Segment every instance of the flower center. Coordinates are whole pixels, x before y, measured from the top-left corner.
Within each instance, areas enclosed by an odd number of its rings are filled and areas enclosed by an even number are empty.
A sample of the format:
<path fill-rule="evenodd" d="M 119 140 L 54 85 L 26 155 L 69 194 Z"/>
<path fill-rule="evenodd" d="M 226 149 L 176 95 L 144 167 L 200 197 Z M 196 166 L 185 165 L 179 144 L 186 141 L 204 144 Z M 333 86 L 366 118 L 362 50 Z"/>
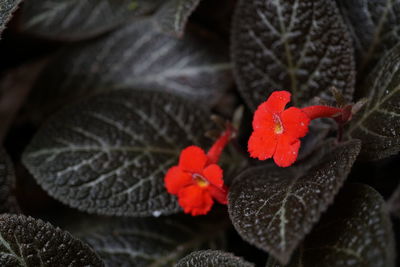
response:
<path fill-rule="evenodd" d="M 279 115 L 274 114 L 273 119 L 274 117 L 274 132 L 277 134 L 282 134 L 284 130 L 281 119 L 280 119 Z"/>
<path fill-rule="evenodd" d="M 209 182 L 201 175 L 197 173 L 194 173 L 192 176 L 194 181 L 196 182 L 198 186 L 203 187 L 205 187 L 209 185 Z"/>

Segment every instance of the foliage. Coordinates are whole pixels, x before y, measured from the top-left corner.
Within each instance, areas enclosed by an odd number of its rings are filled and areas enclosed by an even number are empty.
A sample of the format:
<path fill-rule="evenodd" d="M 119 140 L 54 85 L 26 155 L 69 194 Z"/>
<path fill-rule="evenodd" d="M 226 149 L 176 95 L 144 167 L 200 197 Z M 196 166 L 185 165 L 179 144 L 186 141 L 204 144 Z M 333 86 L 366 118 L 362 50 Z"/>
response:
<path fill-rule="evenodd" d="M 0 3 L 0 116 L 0 137 L 5 136 L 0 153 L 0 266 L 244 266 L 396 266 L 395 243 L 399 228 L 399 219 L 391 220 L 390 213 L 400 215 L 399 155 L 400 147 L 400 0 L 220 0 L 147 0 L 5 0 Z M 204 156 L 179 157 L 189 146 L 197 146 Z M 254 128 L 254 141 L 250 142 L 252 157 L 264 160 L 274 156 L 278 166 L 271 161 L 259 161 L 250 158 L 247 145 Z M 267 129 L 276 139 L 269 154 L 265 152 Z M 330 107 L 330 116 L 310 116 L 325 105 Z M 194 186 L 208 206 L 195 206 L 202 201 L 188 189 Z M 196 180 L 191 180 L 198 158 L 203 158 Z M 287 150 L 282 152 L 281 136 L 284 129 Z M 218 139 L 229 128 L 229 134 L 222 145 Z M 174 174 L 179 171 L 182 184 L 175 184 Z M 271 95 L 280 101 L 266 103 Z M 181 209 L 183 200 L 190 204 L 187 209 Z M 313 121 L 308 128 L 311 118 L 330 117 Z M 222 19 L 218 14 L 230 14 Z"/>

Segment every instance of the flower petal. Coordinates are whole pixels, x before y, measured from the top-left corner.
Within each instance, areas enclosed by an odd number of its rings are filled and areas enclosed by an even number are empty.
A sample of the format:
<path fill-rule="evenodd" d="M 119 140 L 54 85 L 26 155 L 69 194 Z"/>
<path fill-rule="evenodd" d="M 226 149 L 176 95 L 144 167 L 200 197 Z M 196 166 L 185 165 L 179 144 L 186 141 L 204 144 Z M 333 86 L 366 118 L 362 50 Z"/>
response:
<path fill-rule="evenodd" d="M 278 142 L 274 156 L 274 160 L 277 165 L 281 167 L 287 167 L 291 165 L 296 161 L 298 154 L 298 153 L 300 146 L 300 140 L 298 139 L 294 139 L 289 136 L 285 135 L 281 135 L 278 141 Z"/>
<path fill-rule="evenodd" d="M 190 186 L 186 187 L 179 192 L 178 197 L 178 201 L 180 205 L 184 210 L 185 213 L 191 213 L 192 216 L 201 215 L 207 214 L 210 210 L 213 204 L 212 198 L 209 192 L 205 189 L 195 185 Z"/>
<path fill-rule="evenodd" d="M 203 170 L 206 164 L 208 159 L 204 151 L 204 150 L 199 147 L 195 146 L 190 146 L 181 151 L 179 162 L 179 167 L 181 167 L 183 171 L 187 171 L 193 173 L 202 173 Z"/>
<path fill-rule="evenodd" d="M 270 96 L 265 103 L 265 108 L 272 113 L 279 113 L 283 111 L 285 107 L 290 101 L 291 97 L 291 93 L 287 91 L 274 91 Z"/>
<path fill-rule="evenodd" d="M 211 185 L 208 189 L 212 197 L 220 203 L 223 204 L 227 204 L 227 198 L 228 190 L 226 186 L 224 186 L 221 188 L 219 188 L 215 186 Z"/>
<path fill-rule="evenodd" d="M 248 153 L 249 151 L 251 157 L 256 158 L 260 160 L 264 160 L 272 157 L 272 156 L 275 152 L 277 145 L 277 135 L 272 132 L 260 130 L 255 130 L 252 134 L 248 142 Z"/>
<path fill-rule="evenodd" d="M 186 186 L 190 185 L 193 181 L 191 175 L 187 173 L 182 171 L 180 167 L 176 166 L 172 166 L 168 171 L 165 176 L 164 180 L 165 186 L 168 192 L 171 194 L 177 195 L 180 190 Z"/>
<path fill-rule="evenodd" d="M 206 178 L 208 182 L 217 187 L 222 187 L 224 183 L 223 179 L 223 170 L 216 164 L 211 164 L 204 169 L 203 174 L 205 178 Z"/>
<path fill-rule="evenodd" d="M 262 103 L 257 109 L 254 114 L 252 125 L 253 126 L 253 130 L 260 130 L 258 129 L 267 130 L 273 132 L 273 131 L 275 124 L 273 117 L 273 115 L 266 107 L 266 102 Z"/>
<path fill-rule="evenodd" d="M 292 137 L 294 139 L 304 137 L 308 132 L 308 128 L 310 121 L 309 117 L 301 110 L 299 108 L 291 107 L 283 112 L 281 115 L 284 131 L 283 135 L 288 135 Z"/>

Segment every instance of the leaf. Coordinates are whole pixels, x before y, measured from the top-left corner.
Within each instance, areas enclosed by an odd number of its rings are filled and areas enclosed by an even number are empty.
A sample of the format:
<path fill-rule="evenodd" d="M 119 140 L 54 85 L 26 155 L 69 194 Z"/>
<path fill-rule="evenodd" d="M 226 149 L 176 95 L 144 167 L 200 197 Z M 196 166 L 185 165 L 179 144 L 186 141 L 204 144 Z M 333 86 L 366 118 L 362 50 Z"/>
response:
<path fill-rule="evenodd" d="M 192 253 L 188 255 L 182 259 L 177 263 L 176 267 L 251 267 L 255 265 L 245 261 L 241 258 L 237 257 L 230 253 L 225 252 L 216 250 L 204 250 L 202 251 L 197 251 Z"/>
<path fill-rule="evenodd" d="M 1 0 L 0 5 L 0 40 L 1 38 L 1 34 L 4 30 L 6 25 L 11 18 L 13 13 L 14 13 L 21 1 L 22 0 Z"/>
<path fill-rule="evenodd" d="M 394 267 L 395 263 L 394 236 L 389 216 L 382 196 L 372 188 L 366 185 L 357 184 L 353 184 L 344 188 L 337 197 L 334 204 L 322 218 L 320 222 L 306 239 L 303 246 L 299 249 L 287 267 L 304 266 L 344 267 L 349 266 L 378 267 Z M 271 259 L 266 267 L 278 267 L 280 265 Z"/>
<path fill-rule="evenodd" d="M 51 39 L 72 40 L 76 40 L 87 39 L 110 31 L 125 23 L 127 23 L 136 18 L 154 11 L 163 1 L 159 0 L 86 0 L 37 0 L 33 1 L 26 1 L 22 10 L 21 21 L 22 28 L 30 33 Z"/>
<path fill-rule="evenodd" d="M 344 18 L 347 23 L 354 41 L 358 64 L 358 73 L 361 74 L 373 67 L 384 54 L 400 42 L 400 17 L 399 13 L 400 5 L 400 0 L 367 0 L 363 1 L 357 0 L 337 0 Z"/>
<path fill-rule="evenodd" d="M 0 213 L 19 213 L 19 206 L 17 201 L 13 193 L 14 188 L 15 190 L 15 175 L 13 166 L 11 161 L 6 152 L 3 148 L 0 148 Z"/>
<path fill-rule="evenodd" d="M 89 247 L 73 237 L 68 233 L 40 220 L 36 220 L 30 217 L 19 215 L 9 215 L 0 215 L 0 265 L 9 267 L 20 266 L 104 266 L 101 260 Z"/>
<path fill-rule="evenodd" d="M 273 90 L 289 90 L 293 93 L 292 101 L 295 106 L 306 104 L 314 97 L 320 97 L 326 100 L 332 100 L 328 89 L 332 86 L 337 87 L 345 96 L 347 100 L 351 100 L 354 87 L 355 74 L 352 43 L 334 1 L 326 0 L 273 0 L 269 1 L 257 0 L 251 1 L 239 0 L 234 17 L 233 24 L 231 56 L 234 64 L 234 71 L 240 92 L 249 106 L 254 110 Z"/>
<path fill-rule="evenodd" d="M 365 90 L 368 101 L 353 120 L 348 130 L 348 136 L 352 138 L 356 138 L 361 140 L 363 145 L 361 150 L 360 157 L 366 160 L 375 160 L 384 158 L 397 153 L 400 151 L 400 45 L 398 45 L 385 55 L 370 75 L 365 85 Z"/>
<path fill-rule="evenodd" d="M 332 202 L 334 197 L 346 178 L 359 152 L 361 145 L 359 141 L 354 140 L 342 144 L 331 150 L 316 164 L 311 168 L 305 167 L 305 163 L 288 168 L 268 167 L 263 166 L 250 169 L 244 172 L 235 179 L 228 195 L 228 203 L 229 213 L 233 224 L 243 239 L 269 253 L 283 264 L 288 262 L 292 253 L 306 234 L 310 232 L 313 226 L 319 219 L 321 215 Z"/>
<path fill-rule="evenodd" d="M 390 213 L 399 218 L 400 218 L 400 184 L 399 184 L 391 195 L 387 203 Z"/>
<path fill-rule="evenodd" d="M 128 90 L 121 90 L 94 97 L 64 110 L 52 118 L 36 135 L 24 153 L 23 162 L 41 186 L 53 197 L 74 208 L 91 213 L 110 215 L 139 216 L 161 215 L 175 213 L 180 210 L 175 197 L 167 193 L 164 187 L 163 179 L 166 171 L 170 166 L 177 164 L 179 153 L 185 146 L 198 145 L 206 149 L 209 142 L 203 135 L 211 127 L 210 114 L 197 105 L 194 109 L 192 104 L 172 95 L 152 92 Z"/>
<path fill-rule="evenodd" d="M 185 27 L 189 17 L 198 5 L 200 2 L 200 0 L 170 0 L 164 4 L 156 14 L 155 17 L 158 23 L 162 30 L 167 33 L 173 34 L 179 37 L 183 36 Z"/>
<path fill-rule="evenodd" d="M 105 37 L 86 44 L 66 49 L 47 66 L 35 86 L 31 109 L 40 111 L 44 109 L 45 114 L 49 114 L 67 102 L 72 102 L 92 94 L 108 90 L 118 90 L 124 88 L 136 88 L 168 92 L 183 96 L 201 105 L 209 106 L 215 103 L 225 90 L 233 85 L 233 80 L 228 55 L 224 46 L 217 40 L 194 34 L 187 35 L 183 40 L 164 35 L 156 29 L 153 20 L 144 20 L 128 26 Z"/>
<path fill-rule="evenodd" d="M 113 218 L 106 223 L 95 223 L 92 225 L 99 225 L 97 228 L 85 233 L 78 235 L 88 244 L 101 256 L 107 266 L 172 266 L 178 260 L 186 254 L 197 249 L 213 247 L 218 244 L 219 232 L 222 226 L 214 222 L 214 225 L 205 226 L 195 222 L 195 220 L 185 221 L 175 218 L 141 219 L 117 219 Z"/>

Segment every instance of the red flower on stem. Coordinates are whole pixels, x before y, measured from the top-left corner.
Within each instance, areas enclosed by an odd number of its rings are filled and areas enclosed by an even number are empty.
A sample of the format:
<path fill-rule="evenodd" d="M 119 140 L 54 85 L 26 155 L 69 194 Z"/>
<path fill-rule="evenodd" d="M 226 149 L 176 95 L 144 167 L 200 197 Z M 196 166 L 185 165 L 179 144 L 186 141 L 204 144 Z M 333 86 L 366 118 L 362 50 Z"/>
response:
<path fill-rule="evenodd" d="M 287 167 L 291 165 L 296 161 L 301 142 L 300 138 L 304 137 L 308 132 L 308 128 L 310 121 L 317 118 L 326 117 L 334 118 L 339 122 L 344 122 L 350 119 L 351 112 L 344 112 L 344 109 L 326 106 L 312 106 L 301 109 L 295 107 L 291 107 L 285 110 L 285 106 L 290 102 L 291 94 L 286 91 L 274 91 L 267 100 L 258 107 L 254 115 L 253 122 L 253 132 L 248 142 L 248 150 L 251 157 L 263 160 L 273 158 L 276 164 L 281 167 Z"/>
<path fill-rule="evenodd" d="M 223 170 L 217 164 L 221 153 L 231 137 L 232 131 L 228 128 L 214 144 L 206 154 L 202 148 L 195 146 L 190 146 L 181 151 L 178 165 L 170 168 L 167 173 L 164 180 L 167 191 L 171 194 L 178 196 L 178 202 L 183 209 L 185 213 L 189 213 L 193 216 L 199 215 L 203 215 L 209 212 L 215 200 L 222 204 L 227 204 L 227 188 L 224 184 L 223 177 Z"/>

